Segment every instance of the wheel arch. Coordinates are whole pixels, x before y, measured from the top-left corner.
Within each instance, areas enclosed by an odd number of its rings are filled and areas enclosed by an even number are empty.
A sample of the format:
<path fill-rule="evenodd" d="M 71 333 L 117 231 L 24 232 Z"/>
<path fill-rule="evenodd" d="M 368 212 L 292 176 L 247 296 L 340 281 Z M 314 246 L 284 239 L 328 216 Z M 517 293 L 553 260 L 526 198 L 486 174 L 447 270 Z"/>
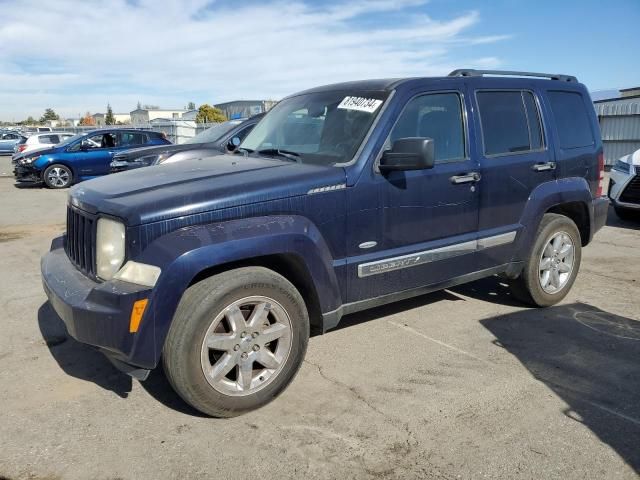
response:
<path fill-rule="evenodd" d="M 188 287 L 215 274 L 235 268 L 249 266 L 262 266 L 270 269 L 286 278 L 300 291 L 308 308 L 311 329 L 315 332 L 322 331 L 323 323 L 322 313 L 337 309 L 342 303 L 341 289 L 333 265 L 333 259 L 325 240 L 312 222 L 302 216 L 270 216 L 248 218 L 183 228 L 167 234 L 157 239 L 131 260 L 158 266 L 162 272 L 149 296 L 149 306 L 135 340 L 132 356 L 144 358 L 146 364 L 157 364 L 161 354 L 166 336 L 181 298 Z"/>

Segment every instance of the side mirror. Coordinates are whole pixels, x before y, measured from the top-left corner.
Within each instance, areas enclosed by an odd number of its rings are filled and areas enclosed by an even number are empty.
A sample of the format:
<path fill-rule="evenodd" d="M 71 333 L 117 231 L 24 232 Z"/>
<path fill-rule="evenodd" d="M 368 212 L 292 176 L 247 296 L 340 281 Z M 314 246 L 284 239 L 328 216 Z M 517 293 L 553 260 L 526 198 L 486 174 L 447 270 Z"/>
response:
<path fill-rule="evenodd" d="M 234 151 L 240 145 L 241 141 L 239 137 L 234 137 L 230 139 L 227 144 L 227 149 L 230 151 Z"/>
<path fill-rule="evenodd" d="M 392 149 L 384 152 L 380 162 L 379 168 L 381 172 L 392 171 L 419 170 L 433 168 L 435 160 L 434 143 L 433 139 L 429 138 L 423 138 L 411 137 L 396 140 L 393 144 Z"/>

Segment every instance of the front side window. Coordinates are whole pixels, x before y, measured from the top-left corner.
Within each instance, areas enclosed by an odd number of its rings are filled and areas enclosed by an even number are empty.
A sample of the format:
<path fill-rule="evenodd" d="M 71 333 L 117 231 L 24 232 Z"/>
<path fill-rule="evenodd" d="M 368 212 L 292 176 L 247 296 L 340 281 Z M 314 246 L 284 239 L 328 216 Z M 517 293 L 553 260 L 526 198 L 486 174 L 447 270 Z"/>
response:
<path fill-rule="evenodd" d="M 481 121 L 485 155 L 495 155 L 524 152 L 541 149 L 543 144 L 541 124 L 538 109 L 533 95 L 527 91 L 478 91 L 477 99 Z"/>
<path fill-rule="evenodd" d="M 304 94 L 288 98 L 278 103 L 247 136 L 238 149 L 270 156 L 287 156 L 296 161 L 321 165 L 333 165 L 348 162 L 353 158 L 379 113 L 388 95 L 387 91 L 327 91 Z"/>
<path fill-rule="evenodd" d="M 391 133 L 386 148 L 391 148 L 394 141 L 403 138 L 417 137 L 434 139 L 435 162 L 460 159 L 465 158 L 465 138 L 461 99 L 458 93 L 451 93 L 438 93 L 422 95 L 411 100 L 405 107 Z"/>

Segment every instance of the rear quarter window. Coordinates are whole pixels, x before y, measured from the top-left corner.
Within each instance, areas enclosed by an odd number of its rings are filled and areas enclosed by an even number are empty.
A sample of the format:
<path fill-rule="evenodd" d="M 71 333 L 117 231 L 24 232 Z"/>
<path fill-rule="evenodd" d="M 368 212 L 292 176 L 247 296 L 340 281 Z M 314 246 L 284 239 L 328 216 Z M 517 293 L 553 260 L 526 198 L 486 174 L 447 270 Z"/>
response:
<path fill-rule="evenodd" d="M 583 97 L 579 92 L 559 91 L 549 91 L 548 95 L 556 129 L 558 136 L 560 149 L 568 149 L 594 145 L 594 138 L 590 123 L 589 116 Z"/>

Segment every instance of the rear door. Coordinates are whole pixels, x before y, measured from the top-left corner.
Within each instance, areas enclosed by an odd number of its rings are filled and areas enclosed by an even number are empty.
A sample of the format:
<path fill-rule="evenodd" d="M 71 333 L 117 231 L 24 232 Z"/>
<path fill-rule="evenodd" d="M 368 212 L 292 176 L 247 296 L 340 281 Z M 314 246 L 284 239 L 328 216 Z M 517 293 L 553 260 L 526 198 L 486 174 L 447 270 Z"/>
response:
<path fill-rule="evenodd" d="M 543 126 L 540 98 L 532 84 L 521 88 L 492 88 L 489 79 L 483 79 L 481 88 L 473 88 L 477 114 L 474 119 L 477 135 L 476 147 L 481 166 L 482 186 L 480 193 L 479 238 L 492 239 L 480 244 L 478 258 L 479 268 L 484 269 L 507 263 L 511 260 L 514 250 L 516 235 L 522 230 L 521 217 L 530 194 L 539 184 L 554 180 L 556 176 L 554 157 L 547 145 L 547 135 Z M 503 81 L 496 85 L 505 85 Z"/>

